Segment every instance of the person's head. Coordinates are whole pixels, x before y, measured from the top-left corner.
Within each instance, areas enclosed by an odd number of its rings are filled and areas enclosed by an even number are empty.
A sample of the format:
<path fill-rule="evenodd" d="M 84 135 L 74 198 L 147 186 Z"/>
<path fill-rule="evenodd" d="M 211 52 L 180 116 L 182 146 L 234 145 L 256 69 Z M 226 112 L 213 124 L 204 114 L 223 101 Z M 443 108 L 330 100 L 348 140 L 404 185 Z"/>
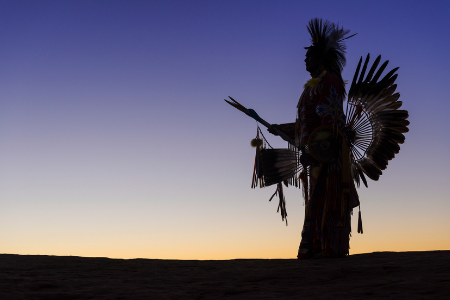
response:
<path fill-rule="evenodd" d="M 305 61 L 306 69 L 309 73 L 313 73 L 317 71 L 317 70 L 322 71 L 326 69 L 326 62 L 323 56 L 321 53 L 312 47 L 308 47 L 307 50 L 305 57 Z"/>
<path fill-rule="evenodd" d="M 345 40 L 352 36 L 348 36 L 350 30 L 345 30 L 337 25 L 328 21 L 324 21 L 316 18 L 309 21 L 307 28 L 311 36 L 311 46 L 304 48 L 307 49 L 305 62 L 307 71 L 311 73 L 324 70 L 337 74 L 341 74 L 341 73 L 346 61 L 345 56 Z"/>

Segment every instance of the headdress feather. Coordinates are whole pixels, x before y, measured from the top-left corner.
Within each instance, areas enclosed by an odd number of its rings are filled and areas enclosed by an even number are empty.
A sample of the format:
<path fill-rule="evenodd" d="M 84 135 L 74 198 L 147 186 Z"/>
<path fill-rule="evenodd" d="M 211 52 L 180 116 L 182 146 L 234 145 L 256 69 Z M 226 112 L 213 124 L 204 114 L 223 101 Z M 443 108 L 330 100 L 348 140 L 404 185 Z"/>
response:
<path fill-rule="evenodd" d="M 310 21 L 307 27 L 309 34 L 310 32 L 312 45 L 306 48 L 314 51 L 324 58 L 330 69 L 336 73 L 340 74 L 342 71 L 346 63 L 345 53 L 346 47 L 344 40 L 345 40 L 355 35 L 347 36 L 350 32 L 337 24 L 329 22 L 328 20 L 324 21 L 321 19 L 315 18 Z"/>

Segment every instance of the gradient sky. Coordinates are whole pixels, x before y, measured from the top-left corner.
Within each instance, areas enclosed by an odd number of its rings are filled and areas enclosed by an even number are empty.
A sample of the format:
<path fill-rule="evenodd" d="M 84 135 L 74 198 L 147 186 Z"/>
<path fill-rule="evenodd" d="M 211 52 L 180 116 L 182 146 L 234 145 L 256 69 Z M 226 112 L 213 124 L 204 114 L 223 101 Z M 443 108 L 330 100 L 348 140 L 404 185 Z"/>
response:
<path fill-rule="evenodd" d="M 364 231 L 364 235 L 356 234 L 356 217 L 353 222 L 350 254 L 378 251 L 408 251 L 450 249 L 449 118 L 450 104 L 449 93 L 450 1 L 380 1 L 294 1 L 0 1 L 0 253 L 94 256 L 122 258 L 196 259 L 269 258 L 296 258 L 305 210 L 300 189 L 286 189 L 288 227 L 276 212 L 277 201 L 267 202 L 276 187 L 250 189 L 255 152 L 249 143 L 256 133 L 256 122 L 225 103 L 223 99 L 230 95 L 271 123 L 294 122 L 297 101 L 309 76 L 304 67 L 304 47 L 311 44 L 306 25 L 311 18 L 318 17 L 331 20 L 359 34 L 347 41 L 347 66 L 343 73 L 344 79 L 351 80 L 359 58 L 369 53 L 390 60 L 389 69 L 399 66 L 398 88 L 404 108 L 410 112 L 410 130 L 398 156 L 390 162 L 380 179 L 359 190 Z M 286 143 L 267 133 L 269 141 L 274 147 L 286 147 Z"/>

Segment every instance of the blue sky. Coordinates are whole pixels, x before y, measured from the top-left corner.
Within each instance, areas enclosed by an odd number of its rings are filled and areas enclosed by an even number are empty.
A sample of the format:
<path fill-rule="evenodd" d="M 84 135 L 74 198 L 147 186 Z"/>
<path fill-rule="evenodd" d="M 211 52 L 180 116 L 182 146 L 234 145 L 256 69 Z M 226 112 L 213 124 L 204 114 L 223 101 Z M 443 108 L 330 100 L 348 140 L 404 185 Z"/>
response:
<path fill-rule="evenodd" d="M 434 1 L 432 6 L 425 1 L 322 1 L 321 6 L 309 1 L 1 1 L 0 6 L 0 225 L 1 253 L 197 259 L 262 258 L 295 257 L 300 238 L 304 209 L 300 191 L 291 188 L 287 190 L 288 228 L 276 213 L 276 203 L 267 202 L 274 188 L 250 190 L 254 151 L 248 144 L 257 132 L 255 122 L 222 101 L 229 95 L 248 107 L 255 109 L 268 123 L 294 122 L 296 103 L 309 76 L 304 67 L 304 47 L 311 43 L 305 25 L 314 17 L 329 19 L 358 34 L 347 41 L 347 65 L 343 73 L 344 79 L 351 80 L 360 56 L 370 54 L 390 61 L 388 68 L 399 67 L 398 87 L 404 106 L 410 113 L 410 130 L 399 154 L 389 165 L 379 181 L 359 190 L 365 231 L 364 235 L 352 234 L 351 253 L 386 251 L 449 249 L 450 225 L 447 216 L 450 209 L 448 179 L 449 119 L 448 74 L 450 41 L 448 37 L 450 6 L 448 1 Z M 286 143 L 266 133 L 272 146 L 286 147 Z"/>

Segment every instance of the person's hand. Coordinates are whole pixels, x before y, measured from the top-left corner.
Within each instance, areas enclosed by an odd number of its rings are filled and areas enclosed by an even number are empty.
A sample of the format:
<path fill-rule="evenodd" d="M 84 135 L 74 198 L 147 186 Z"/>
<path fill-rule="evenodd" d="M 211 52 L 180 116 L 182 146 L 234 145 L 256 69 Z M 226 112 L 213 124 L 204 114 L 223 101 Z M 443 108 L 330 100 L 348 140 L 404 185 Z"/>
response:
<path fill-rule="evenodd" d="M 268 132 L 274 135 L 278 136 L 277 130 L 282 132 L 281 125 L 276 124 L 272 124 L 267 130 L 268 130 Z"/>

